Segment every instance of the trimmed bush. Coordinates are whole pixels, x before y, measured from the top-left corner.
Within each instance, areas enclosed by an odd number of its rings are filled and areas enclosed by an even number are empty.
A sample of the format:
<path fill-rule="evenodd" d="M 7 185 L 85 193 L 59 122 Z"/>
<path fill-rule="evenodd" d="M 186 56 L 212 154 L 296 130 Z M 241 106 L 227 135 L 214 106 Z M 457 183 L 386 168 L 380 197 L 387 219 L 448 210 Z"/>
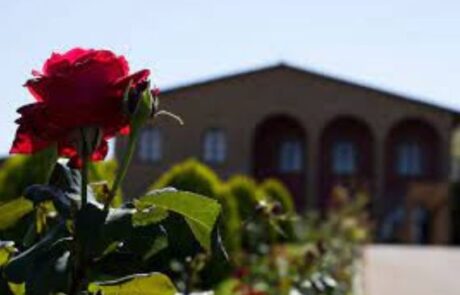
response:
<path fill-rule="evenodd" d="M 184 190 L 204 195 L 209 197 L 216 198 L 220 188 L 220 180 L 213 170 L 198 161 L 194 159 L 189 159 L 172 167 L 172 168 L 161 176 L 149 189 L 149 190 L 167 187 L 173 187 L 180 190 Z"/>
<path fill-rule="evenodd" d="M 269 225 L 266 220 L 257 209 L 259 201 L 263 200 L 263 196 L 258 188 L 256 183 L 253 179 L 246 176 L 238 175 L 233 177 L 227 182 L 228 196 L 234 199 L 237 205 L 239 215 L 241 219 L 241 223 L 238 233 L 241 237 L 241 247 L 250 252 L 258 251 L 260 246 L 270 240 Z"/>
<path fill-rule="evenodd" d="M 229 253 L 235 253 L 241 249 L 241 228 L 242 224 L 238 210 L 238 204 L 235 198 L 233 198 L 227 188 L 223 188 L 220 192 L 218 198 L 222 206 L 221 221 L 222 226 L 221 228 L 223 241 L 226 248 Z"/>
<path fill-rule="evenodd" d="M 256 182 L 252 179 L 246 176 L 238 175 L 231 178 L 227 183 L 227 189 L 230 196 L 234 198 L 237 204 L 239 214 L 242 221 L 244 221 L 255 216 L 256 212 L 255 211 L 257 205 L 260 200 L 262 200 L 262 196 L 259 190 L 258 190 Z"/>
<path fill-rule="evenodd" d="M 275 202 L 279 202 L 282 207 L 281 213 L 286 215 L 287 218 L 292 217 L 296 213 L 293 201 L 292 195 L 282 182 L 276 179 L 267 179 L 260 185 L 260 189 L 265 197 L 270 201 Z M 293 221 L 288 219 L 286 220 L 282 220 L 278 222 L 280 227 L 284 234 L 285 235 L 280 234 L 271 227 L 270 233 L 272 242 L 278 242 L 295 241 L 296 238 Z"/>
<path fill-rule="evenodd" d="M 283 208 L 283 212 L 288 213 L 294 213 L 295 211 L 292 195 L 282 182 L 276 179 L 268 179 L 263 181 L 260 187 L 263 195 L 267 197 L 272 201 L 276 201 L 280 203 Z"/>

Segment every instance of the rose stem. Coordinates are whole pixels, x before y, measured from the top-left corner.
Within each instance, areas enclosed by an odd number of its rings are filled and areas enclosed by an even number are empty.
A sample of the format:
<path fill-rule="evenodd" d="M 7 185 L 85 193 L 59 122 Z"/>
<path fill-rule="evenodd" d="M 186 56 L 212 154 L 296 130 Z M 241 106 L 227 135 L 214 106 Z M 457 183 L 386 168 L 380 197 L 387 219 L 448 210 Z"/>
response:
<path fill-rule="evenodd" d="M 76 237 L 73 238 L 76 243 L 74 249 L 75 260 L 74 267 L 74 272 L 72 277 L 72 281 L 70 287 L 70 295 L 76 295 L 80 291 L 83 281 L 85 278 L 86 268 L 84 259 L 85 251 L 85 245 L 77 241 Z M 84 209 L 87 203 L 87 198 L 88 172 L 89 150 L 88 146 L 87 139 L 84 128 L 80 130 L 81 132 L 81 142 L 80 157 L 82 161 L 82 165 L 81 176 L 82 179 L 81 184 L 81 203 L 80 210 Z"/>
<path fill-rule="evenodd" d="M 134 129 L 136 130 L 132 130 L 131 134 L 129 135 L 128 146 L 122 160 L 121 166 L 116 176 L 115 180 L 109 193 L 108 199 L 105 204 L 105 209 L 107 210 L 116 194 L 119 187 L 123 181 L 126 175 L 128 168 L 133 156 L 135 150 L 136 144 L 136 140 L 138 136 L 138 129 Z"/>
<path fill-rule="evenodd" d="M 89 151 L 88 146 L 87 139 L 85 135 L 85 130 L 81 128 L 82 140 L 81 156 L 82 164 L 82 169 L 81 173 L 82 177 L 81 188 L 81 207 L 84 207 L 87 203 L 87 196 L 88 174 L 88 169 Z"/>

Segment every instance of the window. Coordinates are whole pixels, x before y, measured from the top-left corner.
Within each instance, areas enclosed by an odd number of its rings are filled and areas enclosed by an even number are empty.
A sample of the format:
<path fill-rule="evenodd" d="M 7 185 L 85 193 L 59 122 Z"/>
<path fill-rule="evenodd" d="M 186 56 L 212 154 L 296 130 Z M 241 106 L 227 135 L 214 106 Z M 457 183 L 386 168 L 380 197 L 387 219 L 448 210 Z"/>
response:
<path fill-rule="evenodd" d="M 414 142 L 404 142 L 399 144 L 397 148 L 397 160 L 396 164 L 397 172 L 400 176 L 420 176 L 422 173 L 422 151 L 421 147 L 418 143 Z"/>
<path fill-rule="evenodd" d="M 145 161 L 149 161 L 153 162 L 161 160 L 162 155 L 162 149 L 161 136 L 160 131 L 156 128 L 145 128 L 141 133 L 140 137 L 139 150 L 139 156 L 140 160 Z"/>
<path fill-rule="evenodd" d="M 220 129 L 211 129 L 206 132 L 204 137 L 203 148 L 203 158 L 205 162 L 212 163 L 221 163 L 225 161 L 226 157 L 227 147 L 226 142 L 226 138 L 224 132 Z"/>
<path fill-rule="evenodd" d="M 357 160 L 357 155 L 355 146 L 353 142 L 349 141 L 339 141 L 334 144 L 332 152 L 332 166 L 334 174 L 353 174 L 356 172 Z"/>
<path fill-rule="evenodd" d="M 285 173 L 288 172 L 300 172 L 303 167 L 303 150 L 301 142 L 298 140 L 290 140 L 282 142 L 280 147 L 279 160 L 279 167 L 280 171 Z"/>

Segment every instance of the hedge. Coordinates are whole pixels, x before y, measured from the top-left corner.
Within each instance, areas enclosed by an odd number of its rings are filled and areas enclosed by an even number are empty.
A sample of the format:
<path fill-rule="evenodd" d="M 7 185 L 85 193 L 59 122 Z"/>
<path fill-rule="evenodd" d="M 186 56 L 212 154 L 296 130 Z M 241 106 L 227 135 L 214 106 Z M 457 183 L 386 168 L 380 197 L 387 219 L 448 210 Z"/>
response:
<path fill-rule="evenodd" d="M 213 170 L 198 161 L 194 159 L 189 159 L 181 163 L 175 165 L 168 171 L 163 174 L 149 189 L 149 190 L 167 187 L 173 187 L 180 190 L 185 190 L 204 195 L 209 197 L 216 198 L 220 188 L 221 182 L 219 178 Z"/>
<path fill-rule="evenodd" d="M 260 188 L 263 194 L 273 201 L 279 202 L 283 208 L 283 212 L 290 213 L 295 213 L 295 208 L 292 196 L 289 191 L 282 182 L 276 179 L 270 178 L 272 179 L 267 179 L 261 183 Z"/>

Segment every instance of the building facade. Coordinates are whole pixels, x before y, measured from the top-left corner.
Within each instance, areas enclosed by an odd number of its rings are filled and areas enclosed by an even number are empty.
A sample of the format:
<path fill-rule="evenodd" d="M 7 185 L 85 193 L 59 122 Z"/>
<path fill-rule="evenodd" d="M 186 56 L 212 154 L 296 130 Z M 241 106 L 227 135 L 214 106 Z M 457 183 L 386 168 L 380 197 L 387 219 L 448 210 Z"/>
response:
<path fill-rule="evenodd" d="M 127 196 L 132 197 L 140 194 L 163 172 L 176 163 L 192 157 L 202 160 L 216 170 L 223 178 L 240 173 L 252 175 L 258 179 L 274 177 L 283 180 L 295 197 L 298 210 L 309 208 L 324 208 L 328 204 L 332 187 L 338 184 L 366 188 L 372 197 L 373 211 L 380 215 L 400 201 L 409 183 L 415 181 L 435 182 L 448 180 L 450 172 L 452 132 L 459 114 L 451 110 L 413 100 L 409 98 L 281 64 L 275 66 L 223 77 L 165 91 L 161 96 L 161 107 L 177 114 L 183 118 L 185 125 L 180 127 L 174 120 L 164 117 L 147 126 L 142 133 L 137 152 L 124 188 Z M 125 141 L 121 138 L 117 143 L 117 156 L 124 149 Z"/>

